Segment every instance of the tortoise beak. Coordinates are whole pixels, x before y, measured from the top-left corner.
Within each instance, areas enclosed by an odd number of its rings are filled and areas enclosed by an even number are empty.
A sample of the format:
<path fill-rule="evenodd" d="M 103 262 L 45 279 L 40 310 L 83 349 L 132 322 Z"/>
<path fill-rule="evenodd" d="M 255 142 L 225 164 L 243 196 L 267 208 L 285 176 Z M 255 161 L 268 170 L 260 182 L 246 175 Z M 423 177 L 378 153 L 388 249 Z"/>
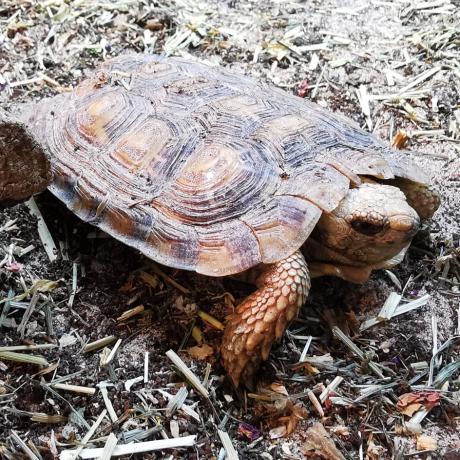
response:
<path fill-rule="evenodd" d="M 418 230 L 420 226 L 420 218 L 414 212 L 413 216 L 406 215 L 404 216 L 394 216 L 390 218 L 390 225 L 391 229 L 397 231 L 406 236 L 405 241 L 411 240 Z"/>

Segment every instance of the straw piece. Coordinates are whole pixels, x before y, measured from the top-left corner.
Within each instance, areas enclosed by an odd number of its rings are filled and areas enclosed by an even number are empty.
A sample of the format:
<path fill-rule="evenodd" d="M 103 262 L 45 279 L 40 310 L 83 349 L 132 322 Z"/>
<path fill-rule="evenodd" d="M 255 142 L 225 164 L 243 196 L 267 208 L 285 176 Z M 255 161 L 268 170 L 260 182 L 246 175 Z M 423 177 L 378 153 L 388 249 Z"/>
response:
<path fill-rule="evenodd" d="M 209 399 L 209 393 L 207 389 L 203 386 L 199 380 L 176 353 L 172 350 L 166 351 L 166 356 L 174 363 L 179 370 L 186 378 L 197 390 L 201 394 L 207 399 Z"/>
<path fill-rule="evenodd" d="M 113 360 L 115 356 L 122 341 L 122 339 L 118 339 L 116 343 L 106 358 L 101 359 L 101 364 L 102 366 L 106 366 L 110 364 Z"/>
<path fill-rule="evenodd" d="M 73 264 L 72 271 L 72 289 L 67 305 L 71 308 L 72 308 L 77 290 L 78 272 L 78 264 L 74 262 Z"/>
<path fill-rule="evenodd" d="M 327 398 L 330 393 L 335 391 L 342 382 L 343 382 L 344 378 L 340 376 L 336 376 L 333 380 L 322 392 L 319 397 L 320 401 L 323 403 Z"/>
<path fill-rule="evenodd" d="M 357 345 L 353 343 L 351 339 L 347 336 L 335 325 L 332 329 L 334 336 L 338 338 L 358 357 L 363 361 L 367 360 L 365 354 L 361 351 Z M 371 361 L 369 361 L 368 366 L 379 378 L 384 379 L 384 376 L 377 365 Z"/>
<path fill-rule="evenodd" d="M 102 384 L 100 388 L 101 393 L 108 413 L 112 422 L 115 423 L 118 419 L 118 417 L 108 396 L 108 392 L 106 386 Z"/>
<path fill-rule="evenodd" d="M 6 321 L 8 312 L 9 312 L 11 305 L 11 300 L 14 296 L 14 291 L 10 289 L 8 293 L 8 296 L 4 306 L 0 315 L 0 329 L 2 326 Z"/>
<path fill-rule="evenodd" d="M 178 409 L 180 409 L 188 396 L 188 392 L 185 386 L 181 386 L 179 390 L 168 402 L 168 404 L 166 408 L 166 413 L 168 417 L 169 417 L 175 413 Z"/>
<path fill-rule="evenodd" d="M 191 435 L 191 436 L 143 442 L 127 444 L 117 445 L 112 453 L 112 457 L 117 457 L 122 456 L 173 448 L 190 447 L 195 445 L 196 441 L 196 435 Z M 89 459 L 96 458 L 101 455 L 104 449 L 102 448 L 93 448 L 91 449 L 83 449 L 79 454 L 81 459 Z M 60 455 L 60 460 L 74 460 L 74 451 L 70 450 L 63 451 Z"/>
<path fill-rule="evenodd" d="M 25 443 L 19 436 L 17 432 L 15 430 L 11 430 L 11 437 L 20 447 L 28 457 L 31 460 L 40 460 Z"/>
<path fill-rule="evenodd" d="M 0 352 L 13 351 L 24 351 L 43 350 L 47 350 L 52 349 L 57 347 L 57 345 L 51 344 L 33 344 L 31 345 L 24 345 L 6 346 L 0 347 Z"/>
<path fill-rule="evenodd" d="M 313 338 L 312 336 L 308 336 L 308 338 L 306 342 L 300 357 L 299 360 L 299 362 L 304 362 Z"/>
<path fill-rule="evenodd" d="M 104 347 L 108 345 L 117 340 L 115 336 L 108 336 L 103 338 L 102 338 L 87 344 L 84 348 L 83 351 L 85 353 L 92 352 Z"/>
<path fill-rule="evenodd" d="M 153 271 L 158 275 L 164 279 L 164 281 L 171 285 L 180 291 L 184 294 L 189 294 L 190 290 L 184 287 L 167 275 L 155 264 L 153 264 L 152 267 Z"/>
<path fill-rule="evenodd" d="M 392 315 L 392 318 L 406 313 L 421 307 L 427 304 L 428 300 L 430 299 L 430 295 L 426 294 L 418 299 L 408 302 L 404 304 L 400 304 L 394 311 Z M 368 329 L 383 321 L 377 317 L 375 317 L 370 319 L 363 322 L 360 327 L 360 332 Z"/>
<path fill-rule="evenodd" d="M 111 459 L 118 441 L 118 440 L 114 433 L 110 433 L 105 444 L 102 454 L 98 457 L 98 460 L 109 460 Z"/>
<path fill-rule="evenodd" d="M 382 321 L 391 319 L 393 315 L 401 300 L 402 296 L 395 292 L 391 292 L 391 293 L 386 300 L 379 313 L 376 318 Z"/>
<path fill-rule="evenodd" d="M 239 460 L 239 456 L 238 455 L 227 432 L 222 430 L 218 429 L 218 434 L 220 438 L 226 452 L 228 460 Z"/>
<path fill-rule="evenodd" d="M 145 308 L 144 305 L 139 305 L 135 307 L 126 311 L 116 319 L 119 322 L 125 321 L 136 315 L 137 315 L 144 311 Z"/>
<path fill-rule="evenodd" d="M 34 215 L 37 219 L 37 225 L 39 236 L 41 240 L 50 262 L 54 262 L 57 258 L 58 251 L 50 232 L 36 203 L 32 196 L 25 204 L 29 209 L 32 215 Z"/>
<path fill-rule="evenodd" d="M 34 422 L 40 423 L 51 424 L 59 424 L 65 422 L 67 419 L 67 417 L 60 415 L 51 415 L 39 413 L 33 413 L 31 416 L 30 420 Z"/>
<path fill-rule="evenodd" d="M 73 451 L 65 451 L 69 453 L 67 457 L 68 460 L 76 460 L 79 456 L 84 447 L 91 439 L 107 413 L 107 409 L 104 409 L 90 428 L 86 434 L 83 438 L 81 442 L 81 446 Z"/>
<path fill-rule="evenodd" d="M 56 389 L 60 389 L 66 391 L 87 395 L 93 395 L 97 392 L 95 388 L 81 386 L 65 384 L 61 383 L 55 383 L 50 385 Z"/>
<path fill-rule="evenodd" d="M 24 338 L 25 333 L 25 329 L 30 318 L 35 308 L 38 301 L 38 297 L 39 295 L 38 290 L 35 290 L 31 299 L 29 305 L 24 313 L 20 324 L 17 329 L 18 333 L 20 334 L 21 338 Z"/>
<path fill-rule="evenodd" d="M 0 359 L 2 359 L 22 363 L 29 363 L 38 365 L 43 366 L 47 366 L 49 363 L 44 357 L 14 352 L 4 351 L 6 352 L 0 352 Z"/>
<path fill-rule="evenodd" d="M 148 383 L 149 367 L 149 352 L 145 352 L 144 355 L 144 378 L 143 376 L 144 383 Z"/>
<path fill-rule="evenodd" d="M 224 324 L 219 321 L 215 318 L 206 312 L 202 310 L 198 310 L 197 314 L 199 315 L 202 320 L 216 329 L 221 331 L 225 328 Z"/>

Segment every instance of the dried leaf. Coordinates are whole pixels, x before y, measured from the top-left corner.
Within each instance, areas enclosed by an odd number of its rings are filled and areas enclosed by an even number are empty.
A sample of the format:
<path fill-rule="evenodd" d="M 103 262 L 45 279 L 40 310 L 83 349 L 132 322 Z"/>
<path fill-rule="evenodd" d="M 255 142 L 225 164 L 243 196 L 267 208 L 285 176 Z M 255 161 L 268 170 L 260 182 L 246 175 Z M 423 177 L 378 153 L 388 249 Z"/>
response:
<path fill-rule="evenodd" d="M 193 358 L 199 360 L 204 360 L 213 355 L 214 351 L 214 350 L 211 346 L 207 344 L 203 344 L 203 345 L 191 347 L 187 349 L 187 353 Z"/>
<path fill-rule="evenodd" d="M 307 410 L 300 404 L 293 405 L 290 409 L 290 414 L 279 418 L 278 422 L 283 424 L 285 428 L 285 432 L 283 436 L 287 436 L 293 433 L 295 430 L 299 421 L 305 418 L 308 414 Z"/>
<path fill-rule="evenodd" d="M 422 404 L 418 403 L 413 403 L 408 405 L 402 409 L 399 409 L 401 413 L 410 417 L 422 407 Z"/>
<path fill-rule="evenodd" d="M 430 391 L 424 391 L 422 392 L 418 392 L 406 393 L 400 396 L 397 403 L 397 407 L 400 412 L 406 415 L 411 416 L 423 405 L 428 410 L 438 405 L 440 400 L 440 396 L 438 392 Z"/>

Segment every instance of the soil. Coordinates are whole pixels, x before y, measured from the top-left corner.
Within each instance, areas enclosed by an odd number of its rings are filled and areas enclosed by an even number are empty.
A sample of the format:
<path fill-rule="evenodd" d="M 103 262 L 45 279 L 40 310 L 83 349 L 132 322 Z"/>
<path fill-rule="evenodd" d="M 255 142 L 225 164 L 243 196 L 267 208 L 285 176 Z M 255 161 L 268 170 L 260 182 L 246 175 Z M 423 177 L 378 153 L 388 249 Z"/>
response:
<path fill-rule="evenodd" d="M 15 106 L 70 89 L 103 59 L 129 51 L 180 55 L 233 69 L 299 94 L 349 118 L 384 139 L 391 140 L 399 129 L 413 134 L 407 141 L 408 155 L 425 169 L 443 200 L 432 221 L 424 224 L 402 264 L 394 270 L 376 272 L 362 287 L 331 278 L 315 280 L 306 306 L 260 370 L 257 396 L 269 392 L 283 402 L 263 404 L 248 393 L 236 392 L 225 379 L 218 352 L 221 333 L 197 316 L 199 308 L 223 323 L 234 296 L 236 305 L 252 288 L 233 279 L 211 279 L 189 272 L 162 267 L 77 219 L 47 191 L 35 198 L 58 249 L 57 260 L 50 262 L 37 231 L 37 222 L 24 204 L 0 212 L 0 262 L 12 247 L 34 249 L 0 266 L 0 300 L 22 293 L 39 279 L 57 281 L 55 288 L 40 294 L 22 338 L 16 329 L 32 296 L 13 306 L 0 332 L 0 347 L 23 344 L 55 343 L 56 349 L 33 351 L 58 367 L 38 376 L 39 366 L 0 359 L 0 458 L 28 458 L 11 437 L 13 429 L 43 458 L 56 458 L 63 449 L 73 449 L 105 406 L 99 390 L 92 397 L 48 389 L 50 380 L 70 375 L 66 383 L 93 388 L 105 381 L 119 422 L 105 419 L 92 444 L 102 448 L 110 431 L 120 436 L 120 444 L 144 430 L 156 427 L 147 440 L 197 434 L 196 447 L 147 453 L 137 458 L 224 458 L 216 425 L 227 431 L 241 459 L 318 458 L 305 451 L 311 425 L 320 420 L 345 458 L 460 458 L 458 371 L 450 375 L 441 392 L 441 401 L 421 423 L 421 433 L 437 441 L 434 448 L 423 453 L 416 447 L 417 436 L 407 431 L 407 418 L 394 406 L 401 394 L 427 388 L 425 376 L 411 386 L 412 364 L 432 359 L 434 321 L 437 325 L 436 339 L 438 346 L 459 334 L 460 281 L 460 96 L 459 5 L 448 0 L 417 8 L 407 1 L 328 1 L 294 2 L 233 0 L 221 2 L 199 0 L 90 2 L 7 0 L 0 5 L 0 102 L 14 113 Z M 207 375 L 213 408 L 189 385 L 186 403 L 197 411 L 199 421 L 179 410 L 170 415 L 164 391 L 175 395 L 185 380 L 164 353 L 174 349 L 201 380 Z M 360 385 L 383 383 L 331 333 L 332 326 L 339 325 L 371 359 L 392 369 L 396 385 L 389 393 L 378 393 L 359 404 L 349 403 L 360 395 Z M 429 301 L 422 307 L 359 333 L 359 324 L 377 314 L 390 293 L 403 288 L 407 301 L 429 294 Z M 337 375 L 345 377 L 335 394 L 349 400 L 347 405 L 336 404 L 329 398 L 324 405 L 325 416 L 321 419 L 304 393 L 311 388 L 317 393 Z M 101 366 L 101 352 L 83 353 L 85 344 L 110 335 L 122 340 L 113 365 Z M 395 94 L 423 73 L 439 66 L 439 70 L 403 92 L 406 97 L 371 99 L 369 114 L 357 95 L 364 87 L 369 95 Z M 330 356 L 332 364 L 294 367 L 306 342 L 301 337 L 314 336 L 307 356 Z M 191 347 L 198 345 L 190 333 L 196 325 L 213 351 L 199 360 Z M 143 375 L 145 352 L 149 352 L 149 378 L 127 390 L 124 382 Z M 31 420 L 35 413 L 64 416 L 54 425 Z M 271 429 L 288 425 L 284 416 L 296 421 L 290 434 L 278 438 Z M 459 362 L 459 352 L 454 345 L 443 355 L 443 364 Z M 125 321 L 117 319 L 128 309 L 143 306 L 143 312 Z M 158 268 L 186 290 L 186 294 L 158 273 Z M 77 288 L 72 298 L 75 269 Z M 150 283 L 145 282 L 144 272 L 151 274 Z"/>

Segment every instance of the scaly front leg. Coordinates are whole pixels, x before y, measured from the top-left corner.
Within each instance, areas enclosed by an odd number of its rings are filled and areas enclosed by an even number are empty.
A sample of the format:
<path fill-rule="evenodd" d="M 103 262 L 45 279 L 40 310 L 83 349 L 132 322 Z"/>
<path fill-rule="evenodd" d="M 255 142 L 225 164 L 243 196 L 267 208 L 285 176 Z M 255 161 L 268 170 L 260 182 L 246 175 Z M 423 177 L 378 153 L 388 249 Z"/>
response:
<path fill-rule="evenodd" d="M 254 375 L 262 360 L 267 360 L 273 341 L 281 338 L 289 322 L 297 316 L 299 309 L 305 301 L 310 288 L 310 278 L 306 262 L 299 250 L 289 257 L 276 263 L 261 267 L 261 271 L 256 281 L 257 290 L 245 299 L 228 319 L 224 333 L 221 351 L 224 365 L 233 383 L 237 387 L 242 380 L 246 386 L 251 386 Z"/>

